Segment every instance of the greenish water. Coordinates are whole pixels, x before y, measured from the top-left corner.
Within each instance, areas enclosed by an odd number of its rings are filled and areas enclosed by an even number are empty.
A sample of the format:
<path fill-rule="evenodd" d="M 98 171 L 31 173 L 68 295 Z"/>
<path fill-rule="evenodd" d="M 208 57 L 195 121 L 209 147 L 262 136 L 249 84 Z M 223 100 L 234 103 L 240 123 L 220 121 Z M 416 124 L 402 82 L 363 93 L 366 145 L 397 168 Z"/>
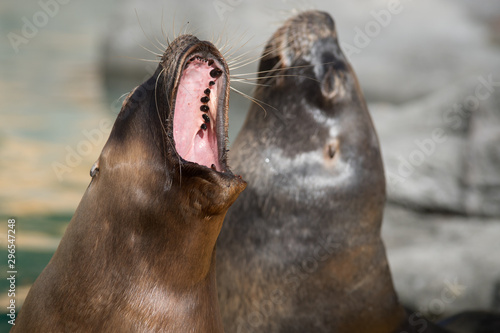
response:
<path fill-rule="evenodd" d="M 33 17 L 43 12 L 38 1 L 4 2 L 0 5 L 0 181 L 0 276 L 0 332 L 7 332 L 11 329 L 6 314 L 9 284 L 7 280 L 7 218 L 16 217 L 16 304 L 18 308 L 29 288 L 50 260 L 65 229 L 88 183 L 88 171 L 104 142 L 97 143 L 90 153 L 62 179 L 58 178 L 52 167 L 54 162 L 64 162 L 66 157 L 66 146 L 75 147 L 84 137 L 81 131 L 94 129 L 102 118 L 114 116 L 107 106 L 101 83 L 99 64 L 100 41 L 99 32 L 103 31 L 108 15 L 116 1 L 72 1 L 59 7 L 37 31 L 26 43 L 19 44 L 17 52 L 9 41 L 9 34 L 22 35 L 26 20 L 33 23 Z"/>
<path fill-rule="evenodd" d="M 6 317 L 6 314 L 0 314 L 1 317 L 3 318 L 7 318 L 6 320 L 0 320 L 0 333 L 5 333 L 9 332 L 12 327 L 8 322 L 7 322 L 8 317 Z"/>
<path fill-rule="evenodd" d="M 50 260 L 55 250 L 53 247 L 49 249 L 25 248 L 16 244 L 16 251 L 15 255 L 17 275 L 16 273 L 16 303 L 20 301 L 19 296 L 19 290 L 26 290 L 31 286 Z M 16 240 L 23 236 L 23 234 L 37 232 L 44 236 L 54 238 L 60 238 L 71 218 L 71 214 L 50 214 L 43 216 L 29 216 L 16 218 Z M 4 309 L 0 310 L 0 333 L 9 331 L 11 326 L 8 322 L 8 318 Z M 7 253 L 6 246 L 2 246 L 0 253 L 0 257 L 6 260 L 1 260 L 0 269 L 2 276 L 9 270 L 7 266 Z M 0 279 L 0 295 L 7 297 L 9 287 L 9 283 L 5 278 Z M 0 221 L 7 221 L 9 216 L 1 216 Z M 19 305 L 16 310 L 19 311 Z"/>
<path fill-rule="evenodd" d="M 53 251 L 47 251 L 33 250 L 29 251 L 20 249 L 16 253 L 16 268 L 18 266 L 16 278 L 16 288 L 26 286 L 30 286 L 36 279 L 48 263 L 53 254 Z M 7 290 L 9 289 L 9 282 L 5 279 L 0 282 L 0 292 L 3 295 L 7 294 Z M 6 267 L 2 267 L 2 271 L 7 271 Z M 3 257 L 7 258 L 6 251 L 5 252 Z"/>

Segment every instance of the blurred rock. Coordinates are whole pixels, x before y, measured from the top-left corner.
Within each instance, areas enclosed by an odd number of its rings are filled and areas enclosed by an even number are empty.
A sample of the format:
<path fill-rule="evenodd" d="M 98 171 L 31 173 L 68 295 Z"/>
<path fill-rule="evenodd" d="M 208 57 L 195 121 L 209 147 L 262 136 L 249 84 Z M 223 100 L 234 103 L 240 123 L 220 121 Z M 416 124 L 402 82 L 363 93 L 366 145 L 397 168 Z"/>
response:
<path fill-rule="evenodd" d="M 488 0 L 478 6 L 477 2 L 442 0 L 400 1 L 400 6 L 389 7 L 389 1 L 361 0 L 352 2 L 323 0 L 311 1 L 283 1 L 271 3 L 261 0 L 249 2 L 237 1 L 215 1 L 201 6 L 193 0 L 184 1 L 182 5 L 177 2 L 155 0 L 144 2 L 129 0 L 124 2 L 110 20 L 110 33 L 106 38 L 104 59 L 105 67 L 110 73 L 143 75 L 147 63 L 126 59 L 130 57 L 153 59 L 153 55 L 142 49 L 140 44 L 154 52 L 162 53 L 162 47 L 159 42 L 165 44 L 167 34 L 171 38 L 182 30 L 195 33 L 203 39 L 229 41 L 236 49 L 236 55 L 250 51 L 248 58 L 258 58 L 266 41 L 283 21 L 298 11 L 314 8 L 327 11 L 335 18 L 341 43 L 358 74 L 367 98 L 371 101 L 401 103 L 421 97 L 468 77 L 490 72 L 500 66 L 498 51 L 492 44 L 493 25 L 486 26 L 484 20 L 495 22 L 500 16 L 500 10 L 496 2 Z M 256 61 L 245 68 L 245 72 L 254 72 L 257 65 Z M 251 86 L 242 86 L 246 94 L 251 92 Z M 217 10 L 217 4 L 225 6 Z"/>
<path fill-rule="evenodd" d="M 494 310 L 496 305 L 496 287 L 500 280 L 500 244 L 498 240 L 500 225 L 497 219 L 471 218 L 434 214 L 415 213 L 395 205 L 387 205 L 382 232 L 396 289 L 402 303 L 435 319 L 445 317 L 455 313 L 467 310 Z"/>
<path fill-rule="evenodd" d="M 400 13 L 392 15 L 387 26 L 379 24 L 380 32 L 369 39 L 368 46 L 359 48 L 359 53 L 353 53 L 350 57 L 358 74 L 364 91 L 368 100 L 396 103 L 402 103 L 416 99 L 466 79 L 491 72 L 500 68 L 500 60 L 498 48 L 492 45 L 491 36 L 485 24 L 475 18 L 466 5 L 460 2 L 443 0 L 437 1 L 426 1 L 401 1 Z M 388 11 L 387 2 L 381 1 L 385 5 L 375 6 L 363 23 L 356 23 L 354 29 L 358 28 L 363 32 L 368 33 L 371 26 L 376 27 L 376 17 Z M 356 35 L 359 41 L 361 33 L 346 36 L 346 31 L 340 31 L 342 43 L 355 45 Z"/>
<path fill-rule="evenodd" d="M 463 178 L 465 191 L 464 196 L 465 205 L 467 213 L 474 214 L 495 215 L 500 216 L 500 91 L 495 91 L 495 93 L 482 104 L 478 110 L 471 115 L 469 127 L 469 134 L 464 161 L 464 173 Z M 499 86 L 495 88 L 500 90 L 500 74 L 496 76 Z"/>
<path fill-rule="evenodd" d="M 443 90 L 416 101 L 399 106 L 383 104 L 374 104 L 370 107 L 381 142 L 388 184 L 388 197 L 390 201 L 406 205 L 414 209 L 448 212 L 472 215 L 500 216 L 500 72 L 498 75 L 485 75 Z M 498 87 L 491 87 L 485 83 L 492 80 Z"/>
<path fill-rule="evenodd" d="M 369 106 L 380 138 L 386 173 L 388 200 L 409 206 L 414 209 L 445 211 L 463 211 L 463 204 L 460 180 L 463 173 L 461 161 L 465 143 L 464 130 L 456 131 L 446 127 L 440 115 L 460 93 L 454 89 L 444 94 L 437 94 L 416 102 L 398 107 L 390 105 L 377 104 Z"/>

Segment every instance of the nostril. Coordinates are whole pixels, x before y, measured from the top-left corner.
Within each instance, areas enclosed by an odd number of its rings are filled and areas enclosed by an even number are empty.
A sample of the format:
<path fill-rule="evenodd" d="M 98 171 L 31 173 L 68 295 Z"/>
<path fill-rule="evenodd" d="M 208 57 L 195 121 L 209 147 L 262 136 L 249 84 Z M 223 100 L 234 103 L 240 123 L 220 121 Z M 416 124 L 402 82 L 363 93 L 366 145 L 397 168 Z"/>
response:
<path fill-rule="evenodd" d="M 321 91 L 324 97 L 328 99 L 333 99 L 339 96 L 342 97 L 342 88 L 344 75 L 347 69 L 346 65 L 343 61 L 338 59 L 332 52 L 324 52 L 321 57 L 322 60 L 321 69 L 319 67 L 316 73 L 317 76 L 320 81 Z"/>
<path fill-rule="evenodd" d="M 328 151 L 328 157 L 331 159 L 333 159 L 336 153 L 336 148 L 333 144 L 329 144 L 331 145 L 328 145 L 327 153 Z"/>
<path fill-rule="evenodd" d="M 337 83 L 336 80 L 338 80 L 332 68 L 333 67 L 329 67 L 323 77 L 323 79 L 321 82 L 321 91 L 323 95 L 327 98 L 333 98 L 336 94 Z"/>
<path fill-rule="evenodd" d="M 333 140 L 327 143 L 324 148 L 324 157 L 326 161 L 330 161 L 332 160 L 338 155 L 339 143 L 338 139 L 333 139 Z"/>

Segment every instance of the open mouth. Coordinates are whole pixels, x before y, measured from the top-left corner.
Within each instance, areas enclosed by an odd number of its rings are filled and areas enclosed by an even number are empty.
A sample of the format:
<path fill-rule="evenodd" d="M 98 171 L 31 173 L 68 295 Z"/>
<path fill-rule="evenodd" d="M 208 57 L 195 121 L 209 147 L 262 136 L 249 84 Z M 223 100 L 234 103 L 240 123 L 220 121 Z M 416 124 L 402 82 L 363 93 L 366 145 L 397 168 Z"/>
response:
<path fill-rule="evenodd" d="M 226 81 L 224 77 L 222 67 L 218 62 L 211 58 L 204 57 L 198 54 L 188 56 L 183 67 L 175 100 L 175 109 L 173 121 L 173 135 L 177 152 L 184 160 L 208 167 L 221 172 L 223 168 L 219 153 L 219 145 L 224 145 L 224 126 L 218 126 L 224 122 L 224 100 L 225 88 Z"/>

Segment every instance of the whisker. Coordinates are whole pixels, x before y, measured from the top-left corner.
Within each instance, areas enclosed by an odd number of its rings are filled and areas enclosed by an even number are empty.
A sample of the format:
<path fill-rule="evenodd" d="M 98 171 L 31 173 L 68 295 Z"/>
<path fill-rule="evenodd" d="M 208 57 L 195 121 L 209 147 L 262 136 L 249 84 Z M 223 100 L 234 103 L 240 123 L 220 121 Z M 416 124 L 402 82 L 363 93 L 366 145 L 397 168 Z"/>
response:
<path fill-rule="evenodd" d="M 228 53 L 230 51 L 238 44 L 240 43 L 246 33 L 246 32 L 242 34 L 238 41 L 234 41 L 233 39 L 226 37 L 225 43 L 220 50 L 220 51 L 226 59 L 229 56 Z M 225 35 L 224 30 L 223 32 L 222 30 L 221 35 Z M 223 50 L 228 46 L 229 44 L 229 48 L 227 50 Z"/>
<path fill-rule="evenodd" d="M 241 59 L 245 56 L 250 53 L 254 52 L 256 50 L 249 50 L 242 54 L 235 57 L 228 61 L 228 66 L 235 66 L 247 61 L 254 59 L 254 57 L 245 59 Z M 257 60 L 259 60 L 264 56 L 262 56 Z"/>
<path fill-rule="evenodd" d="M 276 68 L 278 69 L 273 69 L 262 71 L 253 72 L 247 73 L 243 73 L 237 75 L 255 75 L 273 72 L 283 70 L 280 68 Z M 288 69 L 294 69 L 303 68 L 312 67 L 315 65 L 303 65 L 299 66 L 292 66 L 285 68 Z M 325 62 L 327 63 L 322 63 L 325 64 L 330 64 L 334 62 Z M 231 68 L 229 69 L 233 70 L 236 68 Z"/>
<path fill-rule="evenodd" d="M 245 59 L 241 60 L 241 58 L 252 52 L 255 52 L 255 49 L 253 49 L 235 57 L 229 61 L 227 62 L 230 63 L 233 65 L 238 64 L 245 61 L 247 61 L 250 59 Z M 258 58 L 259 59 L 249 58 L 255 60 L 251 62 L 253 62 L 259 60 L 268 55 L 273 52 L 271 51 L 267 51 Z M 255 47 L 255 48 L 259 48 L 266 44 L 266 42 L 263 42 Z M 243 45 L 243 46 L 247 44 L 250 40 L 250 39 Z"/>
<path fill-rule="evenodd" d="M 183 25 L 183 29 L 181 26 L 181 31 L 182 31 L 181 35 L 183 35 L 187 34 L 187 30 L 189 25 L 189 21 L 187 22 Z"/>
<path fill-rule="evenodd" d="M 230 47 L 227 51 L 223 53 L 224 58 L 230 58 L 232 57 L 234 53 L 238 51 L 244 47 L 252 40 L 254 36 L 251 37 L 245 42 L 241 45 L 237 47 L 234 46 L 237 45 L 241 43 L 241 42 L 245 37 L 246 32 L 244 32 L 240 38 L 236 41 L 231 43 L 233 46 Z M 229 52 L 234 48 L 234 52 L 233 50 L 230 54 Z M 246 53 L 253 51 L 253 50 L 249 51 Z M 235 58 L 239 58 L 241 56 L 239 56 Z M 233 62 L 236 59 L 232 59 Z"/>
<path fill-rule="evenodd" d="M 165 32 L 164 27 L 164 7 L 162 6 L 161 23 L 161 30 L 164 40 L 167 42 L 168 46 L 170 45 L 168 37 Z"/>
<path fill-rule="evenodd" d="M 155 41 L 162 47 L 162 52 L 164 52 L 166 50 L 167 46 L 161 42 L 158 38 L 156 34 L 154 36 Z M 151 29 L 153 30 L 153 28 L 151 25 Z"/>
<path fill-rule="evenodd" d="M 266 57 L 272 53 L 274 51 L 268 51 L 261 55 L 260 57 L 256 58 L 242 59 L 238 61 L 234 61 L 229 65 L 228 66 L 233 70 L 238 69 L 242 67 L 248 66 L 248 65 L 258 61 Z M 246 53 L 253 52 L 251 51 L 250 51 Z"/>
<path fill-rule="evenodd" d="M 141 44 L 138 45 L 143 48 L 145 50 L 151 53 L 152 54 L 157 56 L 161 58 L 163 55 L 164 54 L 157 53 L 147 48 Z"/>
<path fill-rule="evenodd" d="M 177 6 L 174 11 L 174 14 L 172 26 L 173 35 L 173 39 L 176 39 L 177 37 L 176 33 L 175 32 L 175 21 L 177 10 Z"/>
<path fill-rule="evenodd" d="M 221 47 L 219 47 L 219 45 L 221 41 L 222 36 L 224 35 L 223 33 L 227 28 L 227 19 L 224 23 L 224 25 L 221 32 L 220 32 L 218 37 L 216 41 L 213 43 L 222 54 L 223 52 Z"/>
<path fill-rule="evenodd" d="M 162 74 L 165 70 L 167 68 L 163 68 L 158 75 L 156 79 L 155 86 L 155 103 L 157 114 L 161 124 L 163 133 L 164 133 L 166 140 L 173 150 L 174 152 L 175 150 L 176 152 L 174 143 L 171 140 L 168 135 L 167 130 L 165 127 L 164 121 L 161 116 L 161 114 L 158 107 L 157 94 L 158 88 L 157 90 L 158 81 Z M 180 157 L 179 157 L 177 153 L 177 157 L 179 164 L 179 172 L 180 178 L 179 176 L 180 187 L 182 184 L 182 170 Z M 166 97 L 170 109 L 171 109 L 171 105 L 167 95 Z"/>
<path fill-rule="evenodd" d="M 267 115 L 267 111 L 261 104 L 267 105 L 268 106 L 276 111 L 280 111 L 279 110 L 271 105 L 264 102 L 246 94 L 233 87 L 230 87 L 230 89 L 248 99 L 252 102 L 259 106 L 265 113 L 265 115 Z"/>
<path fill-rule="evenodd" d="M 244 67 L 250 64 L 258 61 L 262 59 L 275 52 L 280 52 L 287 47 L 289 46 L 287 45 L 280 48 L 282 49 L 276 50 L 274 49 L 264 52 L 260 57 L 256 58 L 251 58 L 250 61 L 246 60 L 242 60 L 237 62 L 232 62 L 230 66 L 229 64 L 230 69 L 234 70 L 239 68 Z M 248 61 L 245 63 L 243 62 Z"/>
<path fill-rule="evenodd" d="M 155 86 L 155 104 L 158 117 L 159 117 L 160 123 L 162 125 L 162 129 L 166 137 L 168 138 L 168 134 L 164 125 L 163 119 L 162 118 L 158 107 L 157 94 L 157 89 L 158 81 L 161 76 L 165 70 L 165 68 L 163 68 L 158 75 L 156 79 Z"/>
<path fill-rule="evenodd" d="M 192 27 L 195 29 L 189 32 L 186 33 L 194 36 L 197 36 L 200 30 L 200 28 L 196 28 Z"/>
<path fill-rule="evenodd" d="M 151 62 L 158 63 L 158 60 L 145 59 L 141 58 L 131 57 L 132 56 L 117 55 L 119 56 L 115 56 L 119 58 L 124 58 L 136 60 L 141 61 L 147 62 Z"/>
<path fill-rule="evenodd" d="M 260 83 L 252 82 L 248 82 L 248 79 L 240 79 L 236 78 L 236 79 L 231 78 L 231 82 L 236 82 L 243 83 L 251 85 L 260 86 L 271 86 L 269 85 Z"/>
<path fill-rule="evenodd" d="M 118 101 L 122 99 L 124 97 L 130 94 L 131 91 L 129 91 L 123 94 L 117 99 Z"/>
<path fill-rule="evenodd" d="M 320 81 L 311 77 L 306 76 L 302 75 L 282 74 L 278 75 L 272 75 L 259 78 L 245 78 L 248 80 L 255 80 L 271 78 L 288 77 L 293 77 L 309 79 L 313 81 L 320 82 Z"/>
<path fill-rule="evenodd" d="M 155 44 L 154 44 L 152 40 L 150 40 L 155 47 L 162 52 L 164 52 L 166 48 L 166 44 L 165 46 L 161 41 L 158 40 L 156 33 L 154 36 L 155 41 L 163 48 L 161 49 Z M 150 27 L 151 31 L 154 31 L 151 20 L 150 22 Z"/>
<path fill-rule="evenodd" d="M 246 64 L 249 64 L 257 61 L 275 52 L 280 52 L 284 50 L 286 48 L 290 46 L 291 42 L 287 43 L 289 44 L 283 45 L 278 49 L 273 48 L 265 52 L 259 57 L 255 59 L 256 58 L 251 58 L 252 61 L 250 61 Z M 253 51 L 254 50 L 251 50 L 239 56 L 232 60 L 238 59 L 238 60 L 246 54 Z M 259 48 L 266 44 L 268 42 L 264 42 L 258 45 Z M 240 63 L 245 61 L 246 60 L 242 60 L 238 62 Z M 232 63 L 232 65 L 235 65 L 239 63 L 237 63 Z"/>
<path fill-rule="evenodd" d="M 123 103 L 124 97 L 126 98 L 127 96 L 131 94 L 132 91 L 128 91 L 117 98 L 116 101 L 117 102 L 121 104 L 121 107 L 118 109 L 113 110 L 114 112 L 115 114 L 115 112 L 119 113 L 120 112 L 122 107 L 123 107 Z"/>
<path fill-rule="evenodd" d="M 163 51 L 165 51 L 167 47 L 167 45 L 165 45 L 159 41 L 156 35 L 155 34 L 155 38 L 154 36 L 156 42 L 163 47 Z"/>
<path fill-rule="evenodd" d="M 163 53 L 164 51 L 164 49 L 160 49 L 150 38 L 146 33 L 140 21 L 139 16 L 137 10 L 138 9 L 135 9 L 135 13 L 140 27 L 144 35 L 149 42 L 158 50 Z M 151 51 L 152 50 L 146 49 L 147 50 L 152 53 L 157 55 L 156 53 Z M 143 48 L 145 48 L 144 45 Z"/>

